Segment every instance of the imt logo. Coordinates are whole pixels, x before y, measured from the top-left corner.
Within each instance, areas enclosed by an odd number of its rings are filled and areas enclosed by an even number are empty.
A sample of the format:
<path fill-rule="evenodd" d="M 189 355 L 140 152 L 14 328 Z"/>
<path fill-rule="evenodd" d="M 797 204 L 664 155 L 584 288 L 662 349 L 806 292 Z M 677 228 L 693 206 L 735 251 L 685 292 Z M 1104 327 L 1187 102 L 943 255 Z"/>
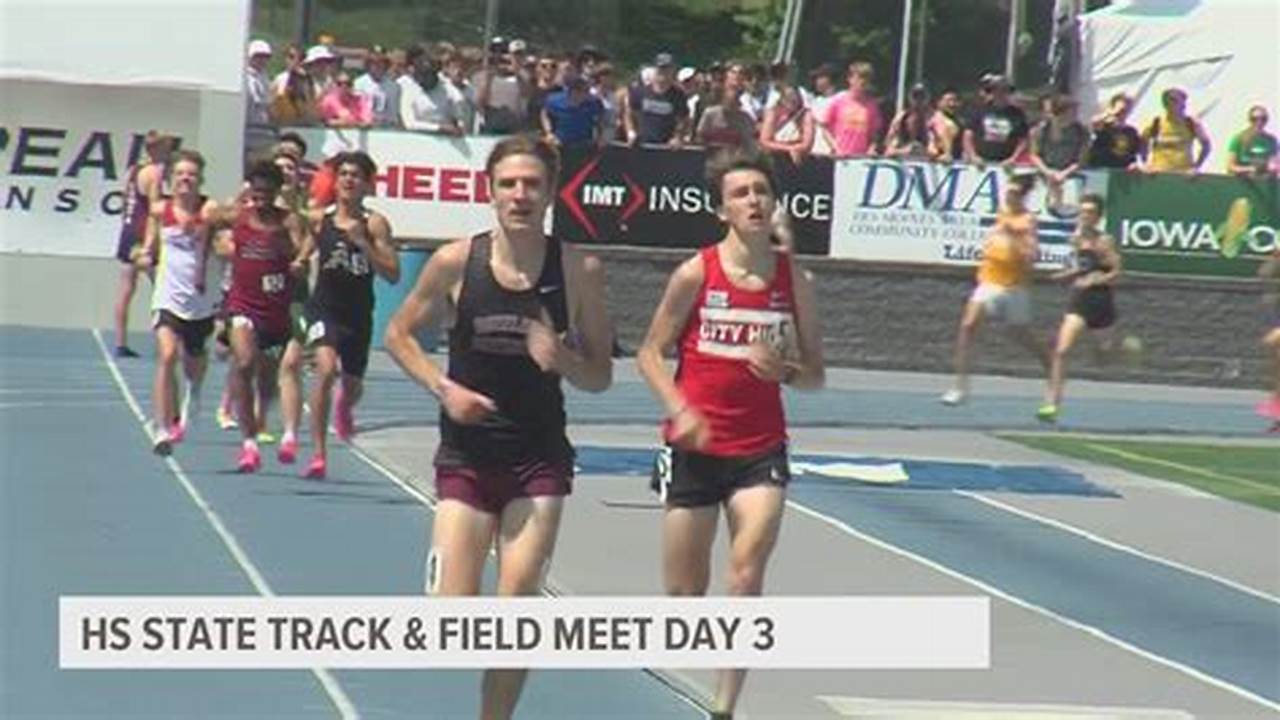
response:
<path fill-rule="evenodd" d="M 561 190 L 559 197 L 575 221 L 594 240 L 599 240 L 599 230 L 586 211 L 586 207 L 612 209 L 622 208 L 617 223 L 623 225 L 646 204 L 646 195 L 642 188 L 625 172 L 620 176 L 624 184 L 603 182 L 587 183 L 603 157 L 598 155 L 581 168 Z"/>

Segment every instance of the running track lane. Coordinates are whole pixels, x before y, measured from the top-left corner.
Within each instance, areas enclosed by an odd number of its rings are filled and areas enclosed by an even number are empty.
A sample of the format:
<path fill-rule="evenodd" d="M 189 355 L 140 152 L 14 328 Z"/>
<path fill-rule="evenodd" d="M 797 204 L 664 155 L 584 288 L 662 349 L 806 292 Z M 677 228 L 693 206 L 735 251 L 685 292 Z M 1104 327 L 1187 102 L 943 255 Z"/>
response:
<path fill-rule="evenodd" d="M 151 456 L 139 424 L 125 405 L 90 333 L 0 327 L 0 385 L 63 387 L 70 381 L 94 388 L 96 407 L 53 407 L 37 416 L 0 407 L 6 441 L 4 495 L 4 623 L 5 693 L 0 715 L 8 717 L 55 714 L 101 717 L 173 716 L 242 717 L 335 717 L 338 711 L 308 672 L 58 672 L 56 665 L 56 599 L 59 594 L 251 594 L 255 592 L 164 463 Z M 204 416 L 174 457 L 277 594 L 420 595 L 424 543 L 431 526 L 429 516 L 417 502 L 337 442 L 330 444 L 329 480 L 318 483 L 297 478 L 297 470 L 276 464 L 273 447 L 264 448 L 264 472 L 246 477 L 232 472 L 237 435 L 218 431 L 211 422 L 226 366 L 214 364 L 206 386 Z M 542 671 L 531 674 L 520 707 L 521 718 L 702 718 L 701 712 L 640 671 Z M 333 675 L 362 718 L 474 718 L 478 699 L 479 671 L 335 671 Z M 144 409 L 149 408 L 152 361 L 142 358 L 117 364 L 129 389 Z M 73 442 L 74 453 L 56 442 Z M 149 355 L 149 342 L 135 345 Z M 54 549 L 74 545 L 76 553 Z"/>

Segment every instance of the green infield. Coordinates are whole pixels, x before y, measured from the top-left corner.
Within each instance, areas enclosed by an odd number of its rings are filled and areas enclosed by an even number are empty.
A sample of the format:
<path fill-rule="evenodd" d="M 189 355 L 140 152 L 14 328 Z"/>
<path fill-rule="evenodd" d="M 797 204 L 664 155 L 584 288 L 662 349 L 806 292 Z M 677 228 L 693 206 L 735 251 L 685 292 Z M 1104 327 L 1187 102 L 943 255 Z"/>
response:
<path fill-rule="evenodd" d="M 1146 476 L 1182 483 L 1206 492 L 1274 511 L 1280 510 L 1280 444 L 1272 447 L 1107 439 L 1103 438 L 1012 434 L 1002 434 L 998 437 L 1041 450 L 1121 468 Z"/>

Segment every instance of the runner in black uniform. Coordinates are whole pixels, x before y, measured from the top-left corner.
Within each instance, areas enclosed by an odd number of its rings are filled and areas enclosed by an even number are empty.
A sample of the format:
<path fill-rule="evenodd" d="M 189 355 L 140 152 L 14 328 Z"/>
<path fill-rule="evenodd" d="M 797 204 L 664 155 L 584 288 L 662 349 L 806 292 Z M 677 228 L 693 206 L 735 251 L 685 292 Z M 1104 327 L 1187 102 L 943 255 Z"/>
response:
<path fill-rule="evenodd" d="M 602 267 L 598 260 L 543 235 L 543 221 L 554 194 L 558 160 L 554 149 L 542 141 L 520 136 L 497 143 L 486 164 L 498 225 L 494 231 L 449 244 L 435 252 L 387 329 L 385 346 L 408 374 L 438 397 L 441 407 L 441 438 L 435 461 L 438 504 L 427 566 L 427 591 L 442 595 L 478 595 L 488 550 L 497 544 L 499 595 L 527 595 L 539 592 L 554 546 L 565 496 L 570 490 L 573 454 L 566 437 L 561 377 L 586 391 L 601 392 L 611 384 L 611 329 L 605 310 Z M 481 718 L 509 718 L 514 710 L 526 672 L 522 670 L 490 670 L 483 679 Z M 448 376 L 424 352 L 413 336 L 417 329 L 451 318 Z"/>
<path fill-rule="evenodd" d="M 400 276 L 399 258 L 391 236 L 391 228 L 385 216 L 363 207 L 363 200 L 371 188 L 377 166 L 367 154 L 358 152 L 339 154 L 335 159 L 337 204 L 326 211 L 313 230 L 320 261 L 316 284 L 304 310 L 307 344 L 315 348 L 315 378 L 310 395 L 313 457 L 304 474 L 315 479 L 324 477 L 326 470 L 326 439 L 329 411 L 329 393 L 341 374 L 341 382 L 334 394 L 335 429 L 340 438 L 348 441 L 354 433 L 353 408 L 360 398 L 369 355 L 374 309 L 374 272 L 395 284 Z"/>

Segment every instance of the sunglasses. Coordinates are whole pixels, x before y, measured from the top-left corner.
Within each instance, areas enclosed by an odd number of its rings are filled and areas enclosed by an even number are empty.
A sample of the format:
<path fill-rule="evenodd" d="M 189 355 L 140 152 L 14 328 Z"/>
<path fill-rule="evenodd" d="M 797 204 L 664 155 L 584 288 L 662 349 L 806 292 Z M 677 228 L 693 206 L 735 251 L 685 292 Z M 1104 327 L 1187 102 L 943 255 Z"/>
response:
<path fill-rule="evenodd" d="M 1265 115 L 1254 115 L 1249 118 L 1251 122 L 1266 122 L 1269 118 Z"/>

